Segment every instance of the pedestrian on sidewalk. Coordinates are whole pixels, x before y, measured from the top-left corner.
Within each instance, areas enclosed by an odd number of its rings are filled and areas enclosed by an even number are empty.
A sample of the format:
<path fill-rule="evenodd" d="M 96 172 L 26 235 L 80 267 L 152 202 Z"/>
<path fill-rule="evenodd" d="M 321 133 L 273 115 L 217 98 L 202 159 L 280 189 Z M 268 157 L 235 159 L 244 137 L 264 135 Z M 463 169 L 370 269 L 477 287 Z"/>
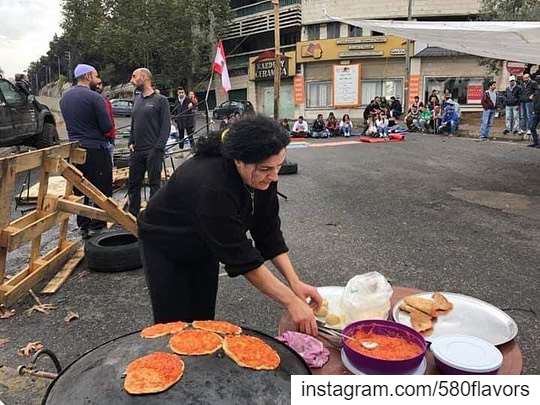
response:
<path fill-rule="evenodd" d="M 132 153 L 130 158 L 128 187 L 129 205 L 129 210 L 135 217 L 139 213 L 141 202 L 141 189 L 147 171 L 150 188 L 150 198 L 159 190 L 161 181 L 161 170 L 165 146 L 169 136 L 171 127 L 170 108 L 167 98 L 155 92 L 152 86 L 152 74 L 147 68 L 138 68 L 132 74 L 131 83 L 141 92 L 134 100 L 131 122 L 131 132 L 129 140 L 129 148 Z"/>
<path fill-rule="evenodd" d="M 60 101 L 60 108 L 65 122 L 69 140 L 79 142 L 80 147 L 86 150 L 86 160 L 84 164 L 76 165 L 85 178 L 89 181 L 108 197 L 112 196 L 112 161 L 109 149 L 109 140 L 106 135 L 114 128 L 109 115 L 104 98 L 99 94 L 91 90 L 99 80 L 98 73 L 94 67 L 86 64 L 79 64 L 73 69 L 77 84 L 65 92 Z M 96 220 L 78 215 L 77 221 L 82 237 L 86 239 L 91 231 L 99 231 L 107 225 L 104 221 Z M 91 204 L 89 198 L 85 197 L 83 202 L 87 205 Z M 83 195 L 79 191 L 75 190 L 76 195 Z"/>
<path fill-rule="evenodd" d="M 488 140 L 490 132 L 493 122 L 495 115 L 497 102 L 496 85 L 496 81 L 490 81 L 488 90 L 484 92 L 481 102 L 483 109 L 482 119 L 481 123 L 480 132 L 480 140 Z"/>
<path fill-rule="evenodd" d="M 525 73 L 523 76 L 522 90 L 520 100 L 520 125 L 521 129 L 520 134 L 530 135 L 533 115 L 533 109 L 532 98 L 535 92 L 538 87 L 537 83 L 531 79 L 529 74 Z"/>
<path fill-rule="evenodd" d="M 532 103 L 533 105 L 533 116 L 530 128 L 531 129 L 532 141 L 528 146 L 533 147 L 540 148 L 540 145 L 538 137 L 537 128 L 540 122 L 540 87 L 537 86 L 533 95 Z"/>
<path fill-rule="evenodd" d="M 174 107 L 175 119 L 179 133 L 180 149 L 184 148 L 185 132 L 192 148 L 194 143 L 193 136 L 195 120 L 195 106 L 193 98 L 187 97 L 184 87 L 178 87 L 177 92 L 177 99 Z"/>
<path fill-rule="evenodd" d="M 510 83 L 505 92 L 505 129 L 503 133 L 506 134 L 510 133 L 517 134 L 519 130 L 519 108 L 521 96 L 522 91 L 521 86 L 516 83 L 516 77 L 512 75 L 510 78 Z"/>

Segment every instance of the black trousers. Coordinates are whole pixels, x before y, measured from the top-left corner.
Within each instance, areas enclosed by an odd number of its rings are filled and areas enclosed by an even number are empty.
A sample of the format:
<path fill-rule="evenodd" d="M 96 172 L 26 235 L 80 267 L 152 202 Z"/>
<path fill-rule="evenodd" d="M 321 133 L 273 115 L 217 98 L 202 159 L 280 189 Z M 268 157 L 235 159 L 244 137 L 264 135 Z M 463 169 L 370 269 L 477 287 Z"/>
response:
<path fill-rule="evenodd" d="M 214 319 L 218 284 L 219 263 L 210 259 L 190 263 L 183 260 L 179 257 L 175 257 L 175 252 L 168 252 L 146 240 L 140 240 L 141 255 L 153 311 L 154 323 L 162 323 L 176 321 L 192 322 L 194 320 L 209 320 Z"/>
<path fill-rule="evenodd" d="M 193 135 L 194 131 L 194 127 L 192 126 L 187 126 L 180 122 L 177 122 L 177 125 L 179 133 L 179 140 L 181 141 L 180 145 L 180 149 L 184 149 L 184 144 L 183 140 L 185 135 L 184 135 L 186 132 L 190 143 L 190 146 L 193 147 L 194 142 Z"/>
<path fill-rule="evenodd" d="M 149 151 L 136 151 L 131 154 L 129 164 L 128 194 L 129 200 L 129 212 L 137 217 L 140 211 L 141 199 L 141 192 L 146 172 L 148 172 L 148 179 L 150 187 L 150 198 L 159 190 L 161 183 L 161 173 L 163 158 L 163 153 L 156 150 Z"/>
<path fill-rule="evenodd" d="M 104 194 L 108 197 L 112 196 L 112 190 L 113 186 L 112 181 L 112 161 L 110 151 L 104 148 L 96 149 L 85 148 L 86 152 L 86 160 L 84 164 L 76 166 L 90 182 L 94 185 Z M 77 216 L 77 224 L 80 229 L 88 230 L 89 229 L 95 230 L 104 228 L 107 224 L 103 221 L 97 220 L 82 216 Z M 90 205 L 90 199 L 85 196 L 83 204 Z M 74 193 L 77 195 L 83 195 L 80 191 L 75 188 Z"/>

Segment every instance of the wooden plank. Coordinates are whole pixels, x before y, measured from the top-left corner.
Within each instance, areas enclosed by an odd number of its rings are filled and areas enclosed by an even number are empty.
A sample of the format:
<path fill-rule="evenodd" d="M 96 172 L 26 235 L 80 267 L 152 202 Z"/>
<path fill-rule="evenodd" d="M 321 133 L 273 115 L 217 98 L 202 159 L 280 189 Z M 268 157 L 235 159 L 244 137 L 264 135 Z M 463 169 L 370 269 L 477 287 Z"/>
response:
<path fill-rule="evenodd" d="M 113 222 L 113 220 L 108 213 L 101 209 L 85 205 L 81 203 L 77 202 L 70 201 L 66 199 L 59 199 L 57 202 L 57 209 L 61 211 L 73 214 L 80 215 L 93 219 L 100 220 L 106 222 Z"/>
<path fill-rule="evenodd" d="M 63 144 L 24 153 L 12 157 L 8 157 L 4 159 L 10 159 L 15 162 L 16 173 L 34 169 L 41 167 L 44 156 L 56 156 L 64 158 L 68 158 L 72 150 L 79 145 L 75 142 L 71 142 Z"/>
<path fill-rule="evenodd" d="M 33 262 L 40 256 L 41 238 L 41 234 L 53 226 L 52 221 L 50 224 L 46 221 L 40 221 L 41 225 L 41 229 L 39 226 L 33 227 L 34 234 L 34 238 L 31 243 L 31 250 L 30 255 L 29 264 L 30 270 L 39 267 Z M 47 159 L 44 158 L 43 161 L 44 167 L 42 168 L 39 183 L 39 189 L 36 207 L 36 212 L 43 212 L 44 204 L 47 193 L 49 178 L 49 173 L 46 168 L 45 164 Z M 37 231 L 40 233 L 35 233 Z"/>
<path fill-rule="evenodd" d="M 59 234 L 58 247 L 61 248 L 62 244 L 67 240 L 67 236 L 69 221 L 69 217 L 60 223 Z M 73 200 L 72 197 L 77 197 L 73 195 L 73 183 L 66 180 L 66 185 L 64 194 L 64 198 L 69 199 L 76 202 L 82 202 L 84 199 L 83 195 L 79 197 L 78 196 L 79 200 Z M 86 159 L 86 154 L 85 157 Z"/>
<path fill-rule="evenodd" d="M 132 215 L 123 211 L 112 198 L 107 197 L 95 186 L 85 178 L 83 177 L 81 172 L 62 159 L 61 164 L 64 170 L 63 170 L 62 174 L 65 178 L 73 183 L 75 187 L 88 197 L 100 208 L 106 211 L 114 221 L 121 225 L 129 232 L 136 236 L 137 236 L 137 225 L 135 217 Z"/>
<path fill-rule="evenodd" d="M 15 165 L 13 160 L 3 159 L 0 162 L 0 230 L 2 229 L 10 223 L 11 207 L 15 186 L 16 174 Z M 3 283 L 7 259 L 8 250 L 4 247 L 0 247 L 0 285 Z"/>
<path fill-rule="evenodd" d="M 71 164 L 81 164 L 85 163 L 86 159 L 86 150 L 81 148 L 76 148 L 71 151 L 71 153 L 69 159 Z"/>
<path fill-rule="evenodd" d="M 63 267 L 49 282 L 41 291 L 41 293 L 48 294 L 52 294 L 56 293 L 73 272 L 84 257 L 84 247 L 80 247 L 71 258 L 67 261 Z"/>
<path fill-rule="evenodd" d="M 80 242 L 73 241 L 69 241 L 64 248 L 60 251 L 56 248 L 53 250 L 55 254 L 47 259 L 42 258 L 45 262 L 31 271 L 28 267 L 23 271 L 27 275 L 16 283 L 7 283 L 7 289 L 4 289 L 4 294 L 3 299 L 0 303 L 8 307 L 14 304 L 18 299 L 27 294 L 29 289 L 33 288 L 39 282 L 51 274 L 55 272 L 64 264 L 68 257 L 72 255 L 80 246 Z"/>

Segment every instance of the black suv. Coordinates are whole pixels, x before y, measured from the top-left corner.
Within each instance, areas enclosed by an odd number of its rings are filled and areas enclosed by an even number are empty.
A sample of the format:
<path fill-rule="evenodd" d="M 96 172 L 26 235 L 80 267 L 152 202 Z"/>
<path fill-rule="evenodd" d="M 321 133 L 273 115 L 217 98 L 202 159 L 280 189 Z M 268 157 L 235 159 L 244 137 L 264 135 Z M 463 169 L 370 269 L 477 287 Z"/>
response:
<path fill-rule="evenodd" d="M 0 147 L 26 145 L 41 148 L 51 146 L 58 143 L 58 134 L 56 128 L 54 117 L 48 107 L 38 102 L 33 95 L 28 94 L 21 89 L 16 87 L 9 81 L 0 77 Z"/>
<path fill-rule="evenodd" d="M 254 112 L 253 105 L 248 101 L 243 100 L 241 101 L 226 101 L 221 104 L 214 109 L 213 114 L 213 118 L 219 120 L 223 119 L 228 116 L 237 113 L 243 114 L 247 113 L 249 114 Z"/>

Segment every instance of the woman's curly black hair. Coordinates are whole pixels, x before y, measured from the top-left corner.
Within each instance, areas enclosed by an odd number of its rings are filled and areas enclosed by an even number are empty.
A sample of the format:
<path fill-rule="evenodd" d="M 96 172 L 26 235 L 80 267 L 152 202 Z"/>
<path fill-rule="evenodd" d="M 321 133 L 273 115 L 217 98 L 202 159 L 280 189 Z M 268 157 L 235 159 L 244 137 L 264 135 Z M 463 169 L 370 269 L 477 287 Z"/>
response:
<path fill-rule="evenodd" d="M 215 131 L 210 133 L 206 136 L 199 138 L 195 146 L 195 154 L 199 156 L 222 156 L 228 159 L 241 161 L 245 163 L 258 163 L 278 153 L 289 144 L 289 139 L 288 134 L 279 123 L 272 119 L 259 114 L 253 116 L 245 117 L 234 123 L 228 131 L 222 137 L 223 131 Z"/>

